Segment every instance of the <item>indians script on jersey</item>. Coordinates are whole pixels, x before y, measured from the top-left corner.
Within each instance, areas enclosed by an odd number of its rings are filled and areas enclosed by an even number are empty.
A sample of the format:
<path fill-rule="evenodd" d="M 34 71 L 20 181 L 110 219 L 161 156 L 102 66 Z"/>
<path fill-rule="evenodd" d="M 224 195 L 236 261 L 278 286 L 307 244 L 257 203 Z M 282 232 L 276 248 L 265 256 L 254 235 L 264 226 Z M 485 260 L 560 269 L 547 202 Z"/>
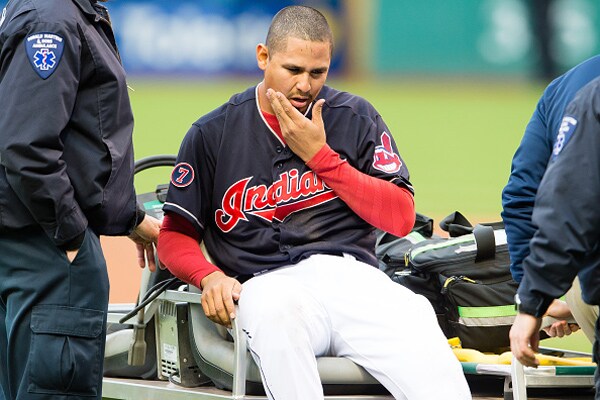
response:
<path fill-rule="evenodd" d="M 224 232 L 229 232 L 241 221 L 247 221 L 247 214 L 254 215 L 270 222 L 274 219 L 281 222 L 288 215 L 294 212 L 319 205 L 336 198 L 337 196 L 314 172 L 308 171 L 299 176 L 299 170 L 293 169 L 280 175 L 280 178 L 269 187 L 265 185 L 247 186 L 254 177 L 249 177 L 239 180 L 227 189 L 222 200 L 221 208 L 215 211 L 215 221 L 218 227 Z"/>

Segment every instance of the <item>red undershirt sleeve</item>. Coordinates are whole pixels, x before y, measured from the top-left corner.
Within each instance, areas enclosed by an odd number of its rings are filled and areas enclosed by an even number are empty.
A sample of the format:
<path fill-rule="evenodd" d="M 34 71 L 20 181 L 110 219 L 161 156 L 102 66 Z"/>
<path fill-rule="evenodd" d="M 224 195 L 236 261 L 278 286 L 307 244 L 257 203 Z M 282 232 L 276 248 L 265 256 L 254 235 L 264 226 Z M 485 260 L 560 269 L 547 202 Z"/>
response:
<path fill-rule="evenodd" d="M 185 282 L 192 284 L 201 289 L 201 282 L 203 278 L 213 272 L 220 271 L 220 269 L 208 261 L 203 254 L 199 246 L 200 236 L 191 223 L 181 216 L 174 213 L 166 213 L 162 223 L 158 240 L 157 250 L 159 259 L 169 270 L 174 275 Z"/>
<path fill-rule="evenodd" d="M 413 195 L 408 189 L 398 186 L 388 181 L 382 180 L 363 173 L 350 165 L 347 161 L 341 159 L 338 153 L 325 144 L 322 148 L 307 164 L 354 212 L 371 225 L 397 236 L 404 236 L 410 232 L 415 222 L 415 212 Z"/>

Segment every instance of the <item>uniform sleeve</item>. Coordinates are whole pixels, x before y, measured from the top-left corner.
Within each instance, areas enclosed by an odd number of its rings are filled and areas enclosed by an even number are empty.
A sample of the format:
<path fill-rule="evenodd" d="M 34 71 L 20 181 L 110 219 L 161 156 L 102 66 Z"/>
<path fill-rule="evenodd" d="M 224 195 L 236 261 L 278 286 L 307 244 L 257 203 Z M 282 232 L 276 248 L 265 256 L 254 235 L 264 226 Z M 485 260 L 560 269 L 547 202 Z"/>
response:
<path fill-rule="evenodd" d="M 0 97 L 2 101 L 2 111 L 0 115 L 0 162 L 5 169 L 8 182 L 21 201 L 28 209 L 50 238 L 59 246 L 63 245 L 80 236 L 87 226 L 87 220 L 74 198 L 74 191 L 66 172 L 66 166 L 61 157 L 63 150 L 61 133 L 69 121 L 77 96 L 79 79 L 81 42 L 78 33 L 58 24 L 40 23 L 31 25 L 28 30 L 21 29 L 7 39 L 1 51 L 0 74 Z M 34 46 L 35 38 L 39 34 L 51 34 L 51 52 L 38 52 Z"/>
<path fill-rule="evenodd" d="M 513 158 L 509 180 L 502 193 L 502 204 L 503 208 L 502 215 L 506 231 L 511 262 L 510 268 L 514 279 L 520 283 L 523 274 L 522 267 L 522 262 L 529 252 L 529 243 L 536 230 L 532 222 L 532 215 L 536 193 L 547 166 L 551 154 L 553 138 L 557 132 L 548 132 L 545 104 L 543 97 L 539 102 L 527 126 L 522 140 Z"/>
<path fill-rule="evenodd" d="M 190 222 L 186 219 L 177 214 L 166 213 L 160 231 L 157 248 L 159 258 L 164 265 L 169 269 L 171 273 L 185 282 L 192 284 L 201 289 L 201 282 L 203 278 L 213 272 L 221 270 L 209 262 L 204 256 L 199 246 L 200 237 Z"/>
<path fill-rule="evenodd" d="M 409 179 L 410 177 L 408 169 L 398 150 L 392 134 L 380 115 L 376 114 L 372 119 L 370 124 L 366 128 L 368 131 L 363 141 L 359 146 L 359 160 L 358 169 L 362 172 L 368 175 L 391 182 L 398 186 L 404 187 L 414 194 L 414 191 Z"/>
<path fill-rule="evenodd" d="M 373 226 L 385 231 L 401 237 L 409 233 L 414 225 L 416 215 L 415 212 L 413 195 L 407 188 L 397 186 L 386 180 L 373 177 L 359 171 L 340 158 L 339 154 L 332 150 L 329 146 L 325 145 L 307 164 L 357 215 Z"/>
<path fill-rule="evenodd" d="M 361 124 L 363 135 L 357 146 L 356 158 L 351 165 L 326 144 L 307 164 L 356 214 L 371 225 L 375 227 L 398 236 L 403 236 L 410 232 L 414 224 L 415 216 L 413 189 L 409 181 L 409 172 L 398 151 L 392 135 L 381 117 L 373 107 L 367 103 L 367 112 L 361 115 L 359 120 L 355 120 L 351 123 Z"/>
<path fill-rule="evenodd" d="M 163 210 L 177 214 L 189 221 L 202 237 L 205 226 L 204 216 L 202 210 L 208 206 L 208 199 L 205 198 L 211 185 L 208 181 L 210 176 L 206 161 L 207 157 L 199 128 L 194 124 L 189 130 L 181 144 L 176 163 L 171 175 L 171 179 L 166 202 Z"/>
<path fill-rule="evenodd" d="M 519 296 L 526 310 L 534 310 L 535 315 L 543 315 L 552 299 L 560 297 L 569 289 L 576 274 L 589 263 L 588 255 L 594 254 L 600 240 L 600 210 L 598 206 L 600 186 L 600 95 L 598 79 L 581 90 L 567 109 L 562 124 L 568 124 L 568 129 L 561 130 L 564 136 L 558 138 L 554 147 L 552 159 L 540 185 L 533 213 L 533 222 L 538 228 L 531 242 L 530 253 L 523 262 L 524 275 L 518 290 Z"/>

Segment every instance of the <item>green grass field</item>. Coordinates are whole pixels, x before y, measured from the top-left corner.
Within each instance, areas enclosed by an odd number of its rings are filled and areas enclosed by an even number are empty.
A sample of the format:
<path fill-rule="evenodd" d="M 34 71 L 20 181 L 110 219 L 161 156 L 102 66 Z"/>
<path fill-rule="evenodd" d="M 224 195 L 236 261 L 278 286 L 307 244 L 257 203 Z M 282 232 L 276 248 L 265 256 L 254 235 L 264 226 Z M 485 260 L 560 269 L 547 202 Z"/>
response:
<path fill-rule="evenodd" d="M 509 176 L 511 160 L 543 88 L 540 84 L 517 82 L 499 82 L 438 79 L 425 81 L 392 80 L 369 81 L 331 80 L 331 86 L 358 94 L 370 100 L 382 115 L 395 138 L 401 153 L 411 172 L 411 180 L 415 187 L 417 210 L 433 218 L 437 222 L 452 211 L 459 210 L 474 222 L 500 220 L 501 192 Z M 134 137 L 136 158 L 160 154 L 176 154 L 182 139 L 191 124 L 202 115 L 222 104 L 233 94 L 255 84 L 258 80 L 240 79 L 209 81 L 169 81 L 144 79 L 129 82 L 135 91 L 130 93 L 136 122 Z M 580 332 L 565 339 L 544 340 L 544 346 L 590 351 L 591 346 Z M 150 173 L 141 173 L 137 178 L 138 192 L 152 190 L 157 181 L 168 181 L 168 168 Z"/>
<path fill-rule="evenodd" d="M 497 220 L 501 209 L 500 194 L 509 174 L 512 157 L 543 88 L 538 85 L 518 83 L 450 81 L 438 79 L 430 82 L 412 82 L 403 80 L 363 81 L 334 80 L 330 82 L 334 87 L 361 95 L 371 101 L 380 112 L 395 138 L 401 153 L 411 172 L 411 179 L 415 187 L 417 210 L 438 220 L 457 209 L 473 220 Z M 130 82 L 135 91 L 131 95 L 136 121 L 134 139 L 137 158 L 158 154 L 177 152 L 181 141 L 192 122 L 202 115 L 223 103 L 233 94 L 255 84 L 255 80 L 232 79 L 227 81 L 163 81 L 139 80 Z M 139 177 L 140 183 L 145 190 L 145 178 Z"/>

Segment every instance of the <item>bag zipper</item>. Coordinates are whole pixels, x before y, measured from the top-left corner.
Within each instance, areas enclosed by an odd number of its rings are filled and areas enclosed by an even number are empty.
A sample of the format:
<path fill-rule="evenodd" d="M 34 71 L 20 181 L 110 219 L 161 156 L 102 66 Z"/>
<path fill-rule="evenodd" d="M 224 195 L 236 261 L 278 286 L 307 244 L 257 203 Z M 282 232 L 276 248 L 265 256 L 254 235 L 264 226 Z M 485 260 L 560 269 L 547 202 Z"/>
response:
<path fill-rule="evenodd" d="M 471 283 L 476 284 L 480 283 L 480 282 L 463 275 L 459 275 L 461 276 L 452 276 L 448 278 L 445 280 L 441 290 L 441 292 L 444 296 L 448 291 L 450 286 L 457 281 L 462 281 Z"/>

